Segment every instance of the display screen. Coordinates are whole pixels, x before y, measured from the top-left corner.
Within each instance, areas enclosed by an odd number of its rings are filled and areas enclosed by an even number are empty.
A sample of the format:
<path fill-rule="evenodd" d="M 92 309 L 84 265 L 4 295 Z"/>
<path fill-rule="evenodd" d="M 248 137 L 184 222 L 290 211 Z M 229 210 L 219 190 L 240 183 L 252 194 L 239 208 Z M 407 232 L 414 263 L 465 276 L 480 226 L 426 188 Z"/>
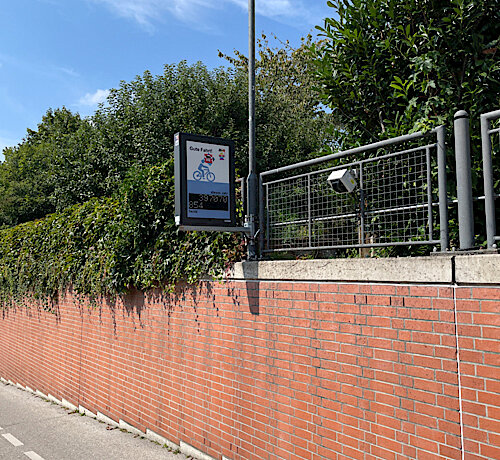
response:
<path fill-rule="evenodd" d="M 192 210 L 196 209 L 203 210 L 229 211 L 229 203 L 228 196 L 223 196 L 207 194 L 201 194 L 189 193 L 189 209 Z"/>
<path fill-rule="evenodd" d="M 235 148 L 233 140 L 182 133 L 178 133 L 174 136 L 175 178 L 175 223 L 183 230 L 191 230 L 195 227 L 217 229 L 221 227 L 232 228 L 236 227 L 235 178 L 234 155 Z"/>
<path fill-rule="evenodd" d="M 205 218 L 227 220 L 231 219 L 230 208 L 230 173 L 229 146 L 221 144 L 213 144 L 188 140 L 186 144 L 187 190 L 188 199 L 187 208 L 187 218 Z"/>

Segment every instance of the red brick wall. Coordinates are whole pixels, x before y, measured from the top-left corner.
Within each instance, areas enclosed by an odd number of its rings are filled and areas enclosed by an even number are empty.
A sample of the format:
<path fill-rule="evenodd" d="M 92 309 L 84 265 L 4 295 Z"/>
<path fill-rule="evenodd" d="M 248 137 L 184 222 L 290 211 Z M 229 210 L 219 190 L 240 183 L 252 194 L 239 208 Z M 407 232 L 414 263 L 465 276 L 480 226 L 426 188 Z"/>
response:
<path fill-rule="evenodd" d="M 463 416 L 466 458 L 471 459 L 500 459 L 500 288 L 460 288 L 455 291 L 458 312 L 460 360 Z"/>
<path fill-rule="evenodd" d="M 500 459 L 500 288 L 478 288 L 366 284 L 232 281 L 225 283 L 205 283 L 195 290 L 186 288 L 171 296 L 135 293 L 118 302 L 95 306 L 81 305 L 69 294 L 61 299 L 54 315 L 35 306 L 0 311 L 0 376 L 115 419 L 121 419 L 142 430 L 150 429 L 176 443 L 184 441 L 216 458 L 243 459 L 461 459 L 461 438 L 454 299 L 455 292 L 458 313 L 465 459 Z"/>

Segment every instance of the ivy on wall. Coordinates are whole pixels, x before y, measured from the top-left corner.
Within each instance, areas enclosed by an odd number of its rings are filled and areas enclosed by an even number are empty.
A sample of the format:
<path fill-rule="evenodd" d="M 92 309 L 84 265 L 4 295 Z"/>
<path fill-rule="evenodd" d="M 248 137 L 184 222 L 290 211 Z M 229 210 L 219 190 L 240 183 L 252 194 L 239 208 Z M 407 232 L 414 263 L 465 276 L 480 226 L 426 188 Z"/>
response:
<path fill-rule="evenodd" d="M 174 222 L 174 182 L 173 159 L 159 165 L 147 168 L 134 167 L 113 197 L 93 199 L 85 203 L 73 206 L 45 218 L 0 231 L 0 305 L 5 307 L 28 296 L 49 305 L 60 291 L 70 288 L 76 293 L 94 298 L 104 295 L 122 295 L 132 287 L 144 290 L 155 287 L 171 288 L 182 279 L 192 284 L 205 274 L 217 276 L 234 261 L 241 259 L 244 253 L 244 245 L 241 236 L 224 233 L 178 232 Z"/>

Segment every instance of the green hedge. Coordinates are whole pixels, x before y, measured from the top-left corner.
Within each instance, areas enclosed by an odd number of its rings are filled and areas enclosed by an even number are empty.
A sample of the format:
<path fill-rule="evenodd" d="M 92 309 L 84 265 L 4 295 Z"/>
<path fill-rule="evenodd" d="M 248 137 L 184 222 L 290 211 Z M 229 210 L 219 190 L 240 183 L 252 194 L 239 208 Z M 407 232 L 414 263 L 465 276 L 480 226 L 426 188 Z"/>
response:
<path fill-rule="evenodd" d="M 203 274 L 218 275 L 233 262 L 243 257 L 244 246 L 240 236 L 226 234 L 197 232 L 187 233 L 178 232 L 174 222 L 174 184 L 173 161 L 170 160 L 158 166 L 132 169 L 116 195 L 110 198 L 94 199 L 80 205 L 76 205 L 37 221 L 27 223 L 0 231 L 0 304 L 4 306 L 27 297 L 51 302 L 59 292 L 71 287 L 76 293 L 94 298 L 104 295 L 122 295 L 132 287 L 144 290 L 155 287 L 170 289 L 181 280 L 194 284 Z"/>

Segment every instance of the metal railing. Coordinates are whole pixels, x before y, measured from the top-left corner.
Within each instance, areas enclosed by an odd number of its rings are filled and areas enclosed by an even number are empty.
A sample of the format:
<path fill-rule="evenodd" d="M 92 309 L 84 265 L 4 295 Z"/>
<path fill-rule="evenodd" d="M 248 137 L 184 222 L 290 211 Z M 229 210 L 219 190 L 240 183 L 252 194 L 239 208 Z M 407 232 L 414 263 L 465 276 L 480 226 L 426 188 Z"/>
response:
<path fill-rule="evenodd" d="M 500 241 L 500 237 L 497 233 L 496 223 L 495 200 L 498 196 L 495 192 L 494 188 L 493 153 L 492 135 L 498 133 L 500 138 L 500 127 L 492 128 L 491 123 L 496 120 L 500 119 L 500 110 L 498 110 L 481 115 L 481 129 L 482 149 L 483 167 L 484 185 L 487 244 L 488 248 L 496 248 L 496 241 Z"/>
<path fill-rule="evenodd" d="M 442 250 L 448 249 L 448 208 L 446 186 L 445 128 L 441 126 L 427 133 L 414 133 L 261 173 L 260 178 L 260 239 L 262 252 L 326 249 L 366 248 L 405 245 L 440 245 Z M 356 189 L 350 193 L 336 193 L 327 182 L 330 172 L 345 168 L 354 176 L 357 183 Z M 320 165 L 334 161 L 338 163 L 356 155 L 358 160 L 317 170 Z M 287 177 L 286 173 L 305 168 L 317 169 Z M 439 236 L 437 238 L 435 220 L 439 217 Z M 366 157 L 369 151 L 372 157 Z"/>

